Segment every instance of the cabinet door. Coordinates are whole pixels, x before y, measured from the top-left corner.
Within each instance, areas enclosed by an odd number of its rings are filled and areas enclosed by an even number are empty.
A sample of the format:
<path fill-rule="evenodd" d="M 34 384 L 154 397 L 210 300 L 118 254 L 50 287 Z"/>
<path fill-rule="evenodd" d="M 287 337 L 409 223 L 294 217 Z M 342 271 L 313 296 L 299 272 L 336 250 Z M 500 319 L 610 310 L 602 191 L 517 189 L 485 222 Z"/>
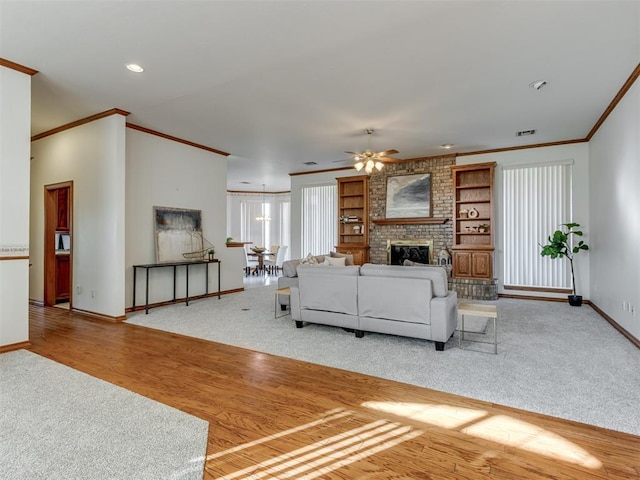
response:
<path fill-rule="evenodd" d="M 472 277 L 472 252 L 460 252 L 454 251 L 453 258 L 453 277 Z"/>
<path fill-rule="evenodd" d="M 68 219 L 69 215 L 69 188 L 61 188 L 57 190 L 57 223 L 56 230 L 61 231 L 69 231 L 69 223 Z"/>
<path fill-rule="evenodd" d="M 479 278 L 492 278 L 492 256 L 491 252 L 472 252 L 472 276 Z"/>
<path fill-rule="evenodd" d="M 68 300 L 70 293 L 70 259 L 69 255 L 56 255 L 56 284 L 55 288 L 56 292 L 56 301 L 61 300 Z"/>

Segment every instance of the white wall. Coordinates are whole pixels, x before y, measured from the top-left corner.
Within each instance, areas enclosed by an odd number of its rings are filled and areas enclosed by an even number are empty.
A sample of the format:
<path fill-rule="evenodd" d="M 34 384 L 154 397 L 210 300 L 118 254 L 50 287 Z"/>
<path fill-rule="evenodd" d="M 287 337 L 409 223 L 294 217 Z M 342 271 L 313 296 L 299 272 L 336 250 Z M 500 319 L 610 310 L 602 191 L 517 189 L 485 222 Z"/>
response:
<path fill-rule="evenodd" d="M 30 159 L 31 79 L 29 75 L 4 67 L 0 65 L 0 257 L 4 259 L 0 261 L 0 346 L 11 345 L 28 341 L 29 336 L 28 309 L 28 291 L 29 259 L 8 259 L 12 257 L 29 257 L 29 191 Z"/>
<path fill-rule="evenodd" d="M 340 170 L 304 175 L 291 175 L 291 239 L 290 258 L 295 259 L 302 257 L 301 246 L 301 193 L 303 187 L 333 184 L 337 184 L 336 178 L 360 175 L 363 173 L 355 170 L 355 168 Z"/>
<path fill-rule="evenodd" d="M 29 295 L 31 299 L 43 301 L 44 291 L 44 185 L 73 180 L 72 272 L 73 282 L 71 292 L 73 308 L 113 317 L 124 316 L 124 227 L 125 197 L 124 186 L 125 164 L 124 148 L 125 134 L 125 116 L 115 114 L 32 142 L 31 183 L 31 234 L 30 241 L 33 266 L 30 271 Z"/>
<path fill-rule="evenodd" d="M 572 221 L 580 224 L 585 234 L 583 238 L 587 244 L 591 244 L 592 235 L 589 214 L 589 148 L 587 142 L 581 143 L 510 151 L 457 157 L 456 164 L 460 165 L 489 162 L 497 162 L 494 185 L 495 215 L 497 226 L 495 233 L 494 275 L 499 281 L 498 293 L 523 294 L 530 296 L 536 296 L 566 298 L 566 294 L 556 294 L 545 292 L 538 293 L 529 291 L 521 292 L 510 290 L 504 291 L 503 254 L 504 254 L 503 237 L 504 227 L 502 223 L 503 214 L 502 189 L 502 168 L 508 166 L 550 162 L 565 160 L 573 160 L 572 177 L 572 188 L 573 216 Z M 590 253 L 582 253 L 574 258 L 576 273 L 576 291 L 586 299 L 590 299 L 590 276 L 589 259 Z"/>
<path fill-rule="evenodd" d="M 591 198 L 590 207 L 592 231 L 590 244 L 591 250 L 590 256 L 592 275 L 591 298 L 597 306 L 635 337 L 640 339 L 640 256 L 637 251 L 640 240 L 640 82 L 636 81 L 591 140 L 589 145 Z M 633 305 L 635 313 L 621 307 L 623 302 Z"/>
<path fill-rule="evenodd" d="M 202 210 L 203 237 L 215 246 L 216 255 L 221 261 L 222 291 L 243 288 L 243 259 L 239 248 L 229 248 L 225 247 L 227 203 L 226 186 L 227 164 L 225 158 L 213 153 L 132 129 L 127 129 L 126 148 L 126 306 L 131 307 L 133 292 L 133 264 L 156 263 L 155 255 L 153 206 Z M 172 300 L 173 273 L 171 268 L 153 269 L 150 274 L 150 303 Z M 189 285 L 189 296 L 205 294 L 204 266 L 194 266 L 190 268 Z M 178 268 L 177 298 L 185 297 L 185 268 Z M 211 265 L 209 269 L 209 293 L 217 290 L 217 266 Z M 136 306 L 144 303 L 144 279 L 138 276 L 136 290 Z M 143 276 L 146 271 L 139 269 L 138 274 Z"/>

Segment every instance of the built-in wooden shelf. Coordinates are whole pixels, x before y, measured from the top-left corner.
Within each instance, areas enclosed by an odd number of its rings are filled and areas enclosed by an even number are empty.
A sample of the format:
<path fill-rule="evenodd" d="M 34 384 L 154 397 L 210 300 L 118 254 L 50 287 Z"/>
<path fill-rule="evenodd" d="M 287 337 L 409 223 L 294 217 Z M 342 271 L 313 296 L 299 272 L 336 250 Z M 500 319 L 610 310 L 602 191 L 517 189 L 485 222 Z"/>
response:
<path fill-rule="evenodd" d="M 227 242 L 226 245 L 228 247 L 245 247 L 243 246 L 247 244 L 251 244 L 254 242 Z"/>
<path fill-rule="evenodd" d="M 379 219 L 372 219 L 372 222 L 377 225 L 410 225 L 433 224 L 442 224 L 446 223 L 450 219 L 441 217 L 418 217 L 414 218 L 401 218 Z"/>

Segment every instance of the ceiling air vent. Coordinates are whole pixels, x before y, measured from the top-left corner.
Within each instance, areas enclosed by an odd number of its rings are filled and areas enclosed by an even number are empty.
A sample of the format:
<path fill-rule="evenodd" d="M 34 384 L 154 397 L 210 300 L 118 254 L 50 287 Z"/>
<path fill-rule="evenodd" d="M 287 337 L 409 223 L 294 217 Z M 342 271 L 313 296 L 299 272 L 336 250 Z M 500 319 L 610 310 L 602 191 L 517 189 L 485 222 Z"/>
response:
<path fill-rule="evenodd" d="M 309 161 L 307 162 L 303 162 L 304 165 L 317 165 L 317 163 L 313 161 Z"/>
<path fill-rule="evenodd" d="M 527 136 L 535 134 L 536 130 L 534 129 L 530 129 L 532 130 L 525 130 L 516 132 L 516 136 L 519 137 L 523 136 Z"/>

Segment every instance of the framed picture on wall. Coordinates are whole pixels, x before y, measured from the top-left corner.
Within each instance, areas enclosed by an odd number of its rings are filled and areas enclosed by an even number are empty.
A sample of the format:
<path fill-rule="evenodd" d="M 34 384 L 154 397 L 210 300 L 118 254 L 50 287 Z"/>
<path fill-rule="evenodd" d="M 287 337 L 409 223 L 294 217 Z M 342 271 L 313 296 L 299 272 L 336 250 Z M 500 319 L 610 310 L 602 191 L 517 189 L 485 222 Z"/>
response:
<path fill-rule="evenodd" d="M 153 206 L 155 234 L 156 263 L 185 261 L 185 254 L 203 251 L 202 218 L 201 210 Z"/>
<path fill-rule="evenodd" d="M 387 177 L 386 194 L 386 218 L 404 218 L 431 217 L 431 173 L 419 173 L 421 174 L 400 175 Z"/>

